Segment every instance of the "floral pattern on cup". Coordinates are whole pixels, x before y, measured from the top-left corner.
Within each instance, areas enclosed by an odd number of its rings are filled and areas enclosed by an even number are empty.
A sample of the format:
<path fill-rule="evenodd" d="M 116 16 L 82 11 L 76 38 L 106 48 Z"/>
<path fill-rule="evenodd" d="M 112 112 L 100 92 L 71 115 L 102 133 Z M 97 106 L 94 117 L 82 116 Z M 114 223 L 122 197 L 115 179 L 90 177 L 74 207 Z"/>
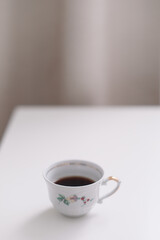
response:
<path fill-rule="evenodd" d="M 59 203 L 63 202 L 65 205 L 69 206 L 71 202 L 72 203 L 77 202 L 79 200 L 81 200 L 83 203 L 82 207 L 83 206 L 92 201 L 94 199 L 86 198 L 85 196 L 79 197 L 76 195 L 72 195 L 68 197 L 63 196 L 65 195 L 59 194 L 59 197 L 58 195 L 57 199 L 59 202 Z"/>

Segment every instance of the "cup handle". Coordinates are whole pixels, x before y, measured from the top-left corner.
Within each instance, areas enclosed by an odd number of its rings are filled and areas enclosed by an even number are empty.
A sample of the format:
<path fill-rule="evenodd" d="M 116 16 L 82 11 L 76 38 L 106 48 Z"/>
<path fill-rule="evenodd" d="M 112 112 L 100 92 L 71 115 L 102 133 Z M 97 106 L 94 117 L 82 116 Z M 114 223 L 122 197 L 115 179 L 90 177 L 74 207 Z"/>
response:
<path fill-rule="evenodd" d="M 104 199 L 112 195 L 119 189 L 121 182 L 116 178 L 112 176 L 111 176 L 106 179 L 102 181 L 102 185 L 106 185 L 107 183 L 107 182 L 111 181 L 115 181 L 117 184 L 115 188 L 110 192 L 99 198 L 98 203 L 102 203 Z"/>

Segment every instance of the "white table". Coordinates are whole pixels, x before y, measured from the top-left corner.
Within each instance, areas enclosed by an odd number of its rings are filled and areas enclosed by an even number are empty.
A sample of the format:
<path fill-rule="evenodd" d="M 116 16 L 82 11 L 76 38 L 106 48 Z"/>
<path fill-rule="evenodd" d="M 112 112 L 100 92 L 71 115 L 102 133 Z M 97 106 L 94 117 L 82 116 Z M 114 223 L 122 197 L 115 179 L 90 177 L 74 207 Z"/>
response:
<path fill-rule="evenodd" d="M 0 158 L 0 240 L 62 240 L 66 239 L 75 240 L 95 240 L 99 239 L 120 240 L 160 240 L 160 165 L 160 108 L 156 107 L 109 108 L 67 107 L 20 107 L 15 110 L 7 129 L 1 145 Z M 54 210 L 51 205 L 48 198 L 46 185 L 42 176 L 43 169 L 52 163 L 63 159 L 82 159 L 94 161 L 104 167 L 106 176 L 113 175 L 121 179 L 122 184 L 118 192 L 110 198 L 106 199 L 102 205 L 98 204 L 95 207 L 89 214 L 79 218 L 68 218 L 61 215 Z M 113 186 L 108 186 L 108 189 Z"/>

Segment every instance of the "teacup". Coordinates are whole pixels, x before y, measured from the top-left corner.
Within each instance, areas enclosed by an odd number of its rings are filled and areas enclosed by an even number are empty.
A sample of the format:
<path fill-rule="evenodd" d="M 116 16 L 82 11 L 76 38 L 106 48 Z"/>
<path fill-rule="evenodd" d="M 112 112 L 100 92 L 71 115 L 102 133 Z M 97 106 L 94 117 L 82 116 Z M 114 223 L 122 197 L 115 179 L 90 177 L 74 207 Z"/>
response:
<path fill-rule="evenodd" d="M 61 161 L 53 164 L 46 169 L 43 174 L 48 188 L 49 198 L 55 209 L 56 209 L 61 213 L 67 216 L 76 217 L 81 216 L 89 212 L 93 207 L 97 203 L 101 203 L 106 198 L 110 196 L 117 191 L 120 185 L 120 181 L 116 178 L 111 176 L 104 179 L 104 172 L 102 168 L 98 165 L 92 162 L 81 160 L 64 160 L 66 161 Z M 78 178 L 86 178 L 91 180 L 92 182 L 88 184 L 75 186 L 72 184 L 67 186 L 58 184 L 57 182 L 62 182 L 59 180 L 66 178 L 71 178 L 69 177 Z M 111 180 L 115 181 L 116 185 L 114 189 L 110 192 L 99 198 L 99 190 L 101 185 L 106 185 L 108 181 L 112 181 Z"/>

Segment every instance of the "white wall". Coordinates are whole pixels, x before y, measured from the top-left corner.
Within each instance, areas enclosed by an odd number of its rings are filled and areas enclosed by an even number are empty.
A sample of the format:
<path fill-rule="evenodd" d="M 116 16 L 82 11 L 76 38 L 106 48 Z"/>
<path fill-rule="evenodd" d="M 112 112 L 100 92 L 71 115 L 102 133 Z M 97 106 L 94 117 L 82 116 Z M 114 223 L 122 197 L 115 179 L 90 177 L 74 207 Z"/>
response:
<path fill-rule="evenodd" d="M 113 105 L 158 104 L 159 92 L 158 80 L 159 76 L 158 48 L 159 42 L 158 36 L 159 28 L 160 4 L 160 0 L 57 0 L 0 0 L 0 116 L 0 133 L 4 127 L 7 119 L 13 107 L 19 104 L 109 104 Z"/>

